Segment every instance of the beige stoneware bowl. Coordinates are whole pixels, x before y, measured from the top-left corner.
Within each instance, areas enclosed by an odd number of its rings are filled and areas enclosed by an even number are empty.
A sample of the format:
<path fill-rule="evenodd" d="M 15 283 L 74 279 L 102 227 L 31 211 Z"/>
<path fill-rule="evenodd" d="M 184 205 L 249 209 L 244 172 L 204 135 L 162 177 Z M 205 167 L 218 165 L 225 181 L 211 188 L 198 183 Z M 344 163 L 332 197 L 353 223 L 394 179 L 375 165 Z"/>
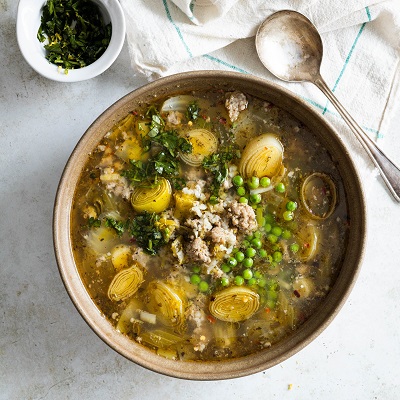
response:
<path fill-rule="evenodd" d="M 101 339 L 120 354 L 140 365 L 153 371 L 178 378 L 198 380 L 214 380 L 234 378 L 251 374 L 265 370 L 281 362 L 298 352 L 313 340 L 328 326 L 345 302 L 355 282 L 363 257 L 366 229 L 365 202 L 360 180 L 349 153 L 337 134 L 324 118 L 306 103 L 283 88 L 258 78 L 237 73 L 210 71 L 184 73 L 157 80 L 130 93 L 115 103 L 96 119 L 83 136 L 72 153 L 63 173 L 56 197 L 53 223 L 55 252 L 62 279 L 73 302 L 84 319 Z M 330 152 L 336 161 L 343 180 L 348 202 L 348 210 L 351 223 L 349 241 L 340 272 L 332 289 L 312 316 L 295 332 L 270 348 L 249 356 L 232 360 L 213 362 L 185 362 L 169 360 L 159 356 L 120 333 L 103 317 L 87 292 L 76 267 L 71 246 L 70 229 L 71 208 L 76 185 L 89 153 L 95 148 L 102 137 L 117 122 L 132 110 L 141 104 L 152 101 L 159 96 L 173 95 L 181 91 L 206 88 L 219 89 L 226 91 L 239 90 L 269 101 L 289 112 L 313 131 Z"/>

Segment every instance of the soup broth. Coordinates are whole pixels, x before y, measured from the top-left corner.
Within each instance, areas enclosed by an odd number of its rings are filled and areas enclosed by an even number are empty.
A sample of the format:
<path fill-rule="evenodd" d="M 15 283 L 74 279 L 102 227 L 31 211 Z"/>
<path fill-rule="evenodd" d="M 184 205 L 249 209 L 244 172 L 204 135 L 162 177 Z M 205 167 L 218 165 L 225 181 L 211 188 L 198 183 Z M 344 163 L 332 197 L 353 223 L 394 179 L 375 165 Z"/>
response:
<path fill-rule="evenodd" d="M 163 357 L 179 360 L 220 360 L 245 356 L 269 348 L 293 332 L 310 317 L 332 288 L 346 248 L 349 225 L 344 188 L 335 162 L 315 135 L 290 114 L 270 103 L 241 92 L 208 91 L 184 93 L 135 109 L 109 131 L 90 155 L 76 189 L 71 219 L 71 234 L 75 260 L 82 279 L 91 297 L 103 315 L 118 331 Z"/>

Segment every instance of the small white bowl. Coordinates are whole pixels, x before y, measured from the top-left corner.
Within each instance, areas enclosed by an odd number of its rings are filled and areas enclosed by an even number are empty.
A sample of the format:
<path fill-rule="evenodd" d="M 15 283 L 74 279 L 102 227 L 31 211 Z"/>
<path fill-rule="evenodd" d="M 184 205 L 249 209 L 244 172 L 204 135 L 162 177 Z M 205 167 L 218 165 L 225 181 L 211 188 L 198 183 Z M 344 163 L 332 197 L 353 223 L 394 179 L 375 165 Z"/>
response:
<path fill-rule="evenodd" d="M 92 0 L 99 8 L 103 16 L 105 23 L 111 22 L 112 28 L 112 33 L 110 42 L 106 50 L 100 58 L 93 63 L 83 68 L 69 70 L 67 75 L 64 70 L 46 60 L 46 52 L 41 42 L 36 38 L 41 21 L 42 9 L 47 0 L 20 0 L 18 7 L 16 30 L 17 30 L 17 40 L 21 51 L 25 59 L 34 70 L 43 76 L 54 81 L 65 82 L 74 82 L 86 80 L 94 77 L 102 73 L 109 68 L 118 56 L 122 48 L 125 38 L 126 25 L 122 8 L 118 0 Z"/>

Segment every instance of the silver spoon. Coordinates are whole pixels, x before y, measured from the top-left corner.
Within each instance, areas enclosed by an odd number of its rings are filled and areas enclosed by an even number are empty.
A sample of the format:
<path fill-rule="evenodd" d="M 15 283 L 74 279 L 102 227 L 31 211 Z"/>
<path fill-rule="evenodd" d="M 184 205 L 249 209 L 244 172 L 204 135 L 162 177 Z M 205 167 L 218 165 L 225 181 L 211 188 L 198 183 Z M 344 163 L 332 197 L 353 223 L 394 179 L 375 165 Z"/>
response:
<path fill-rule="evenodd" d="M 298 82 L 307 81 L 313 83 L 321 90 L 334 106 L 363 146 L 379 171 L 394 198 L 400 202 L 400 168 L 394 164 L 361 128 L 336 98 L 321 76 L 320 67 L 322 61 L 323 47 L 321 38 L 316 28 L 304 15 L 294 11 L 285 10 L 274 13 L 261 24 L 256 35 L 256 47 L 259 58 L 266 68 L 279 79 L 289 82 Z"/>

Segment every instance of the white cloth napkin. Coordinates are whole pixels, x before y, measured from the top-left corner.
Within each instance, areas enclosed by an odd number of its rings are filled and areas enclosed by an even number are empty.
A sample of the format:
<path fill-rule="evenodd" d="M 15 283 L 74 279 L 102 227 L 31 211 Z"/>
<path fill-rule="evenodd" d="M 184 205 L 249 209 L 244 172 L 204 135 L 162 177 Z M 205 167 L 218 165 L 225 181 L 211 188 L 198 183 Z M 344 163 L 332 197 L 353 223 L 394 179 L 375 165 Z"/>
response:
<path fill-rule="evenodd" d="M 371 186 L 374 166 L 358 142 L 333 107 L 318 89 L 311 84 L 286 83 L 278 80 L 265 69 L 257 57 L 254 41 L 254 36 L 260 23 L 272 13 L 284 9 L 291 9 L 301 12 L 313 22 L 321 34 L 324 47 L 324 55 L 321 71 L 323 77 L 338 98 L 366 132 L 375 140 L 390 134 L 388 127 L 394 112 L 400 112 L 400 0 L 176 0 L 120 0 L 125 13 L 127 24 L 127 39 L 133 71 L 144 74 L 150 79 L 185 71 L 211 69 L 237 71 L 258 76 L 281 84 L 310 103 L 334 125 L 353 155 L 366 189 Z M 400 165 L 400 155 L 390 155 L 396 163 Z"/>

